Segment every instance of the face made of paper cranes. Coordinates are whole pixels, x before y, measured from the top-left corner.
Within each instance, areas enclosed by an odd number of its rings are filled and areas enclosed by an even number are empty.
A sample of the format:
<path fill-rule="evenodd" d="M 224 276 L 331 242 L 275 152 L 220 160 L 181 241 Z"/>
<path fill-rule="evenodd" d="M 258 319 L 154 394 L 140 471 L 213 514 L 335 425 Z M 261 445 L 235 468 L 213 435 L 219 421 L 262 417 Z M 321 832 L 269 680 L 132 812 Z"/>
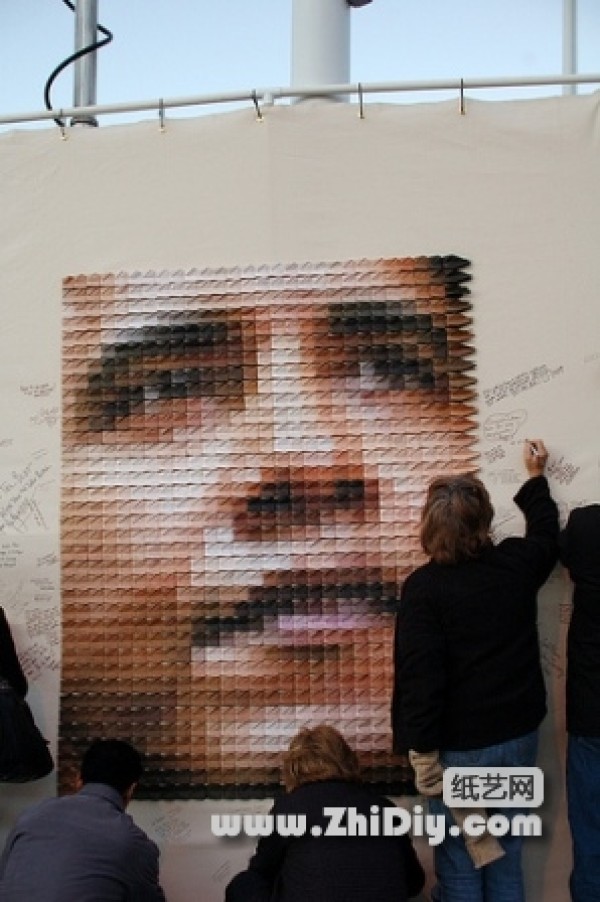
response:
<path fill-rule="evenodd" d="M 210 271 L 69 277 L 65 281 L 62 537 L 63 583 L 63 658 L 59 769 L 63 786 L 69 785 L 86 744 L 97 735 L 130 739 L 146 754 L 147 772 L 140 794 L 148 798 L 242 797 L 269 794 L 280 779 L 281 754 L 300 727 L 325 722 L 335 725 L 358 751 L 368 778 L 388 786 L 395 780 L 390 731 L 393 612 L 402 578 L 421 561 L 417 525 L 427 483 L 442 471 L 473 469 L 473 386 L 465 260 L 450 256 Z"/>

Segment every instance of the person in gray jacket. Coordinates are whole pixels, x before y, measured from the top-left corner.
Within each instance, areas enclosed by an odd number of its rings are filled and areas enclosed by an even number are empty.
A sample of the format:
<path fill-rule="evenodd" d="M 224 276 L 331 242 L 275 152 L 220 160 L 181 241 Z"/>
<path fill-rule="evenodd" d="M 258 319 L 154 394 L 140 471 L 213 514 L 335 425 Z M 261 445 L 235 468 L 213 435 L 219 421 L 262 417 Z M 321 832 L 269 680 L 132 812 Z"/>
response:
<path fill-rule="evenodd" d="M 85 751 L 80 770 L 79 787 L 76 793 L 42 801 L 22 813 L 8 837 L 0 862 L 0 902 L 136 902 L 165 902 L 164 893 L 159 883 L 159 849 L 125 811 L 144 769 L 140 753 L 129 743 L 119 740 L 97 740 Z"/>

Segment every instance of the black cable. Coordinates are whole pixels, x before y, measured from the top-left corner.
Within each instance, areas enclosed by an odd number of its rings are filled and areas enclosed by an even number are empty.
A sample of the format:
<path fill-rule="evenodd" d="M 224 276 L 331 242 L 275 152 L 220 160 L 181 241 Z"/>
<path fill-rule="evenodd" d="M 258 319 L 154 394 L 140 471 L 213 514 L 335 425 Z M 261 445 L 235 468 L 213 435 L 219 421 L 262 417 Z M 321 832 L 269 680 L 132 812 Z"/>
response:
<path fill-rule="evenodd" d="M 101 32 L 105 37 L 86 47 L 80 49 L 68 57 L 55 68 L 47 80 L 44 91 L 44 98 L 47 111 L 53 109 L 50 99 L 50 90 L 53 83 L 57 76 L 69 65 L 86 54 L 93 52 L 111 42 L 113 38 L 112 33 L 102 25 L 97 24 L 97 31 Z M 69 0 L 63 0 L 63 3 L 73 12 L 75 12 L 75 5 Z M 57 117 L 53 119 L 60 128 L 64 128 L 65 122 Z"/>

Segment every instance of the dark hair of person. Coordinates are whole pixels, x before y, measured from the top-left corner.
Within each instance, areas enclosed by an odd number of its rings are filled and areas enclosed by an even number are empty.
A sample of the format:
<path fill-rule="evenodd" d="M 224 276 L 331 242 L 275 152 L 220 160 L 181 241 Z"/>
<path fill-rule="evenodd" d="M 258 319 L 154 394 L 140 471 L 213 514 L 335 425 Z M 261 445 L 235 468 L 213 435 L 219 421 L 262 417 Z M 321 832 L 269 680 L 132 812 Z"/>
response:
<path fill-rule="evenodd" d="M 283 782 L 289 792 L 303 784 L 330 779 L 361 781 L 361 770 L 357 755 L 350 747 L 342 735 L 335 728 L 324 724 L 315 727 L 302 729 L 292 740 L 283 759 Z"/>
<path fill-rule="evenodd" d="M 122 794 L 133 784 L 138 782 L 143 772 L 142 758 L 139 752 L 126 741 L 118 740 L 95 740 L 89 747 L 83 757 L 80 772 L 82 783 L 102 783 L 112 787 Z"/>
<path fill-rule="evenodd" d="M 490 529 L 494 512 L 487 489 L 478 478 L 469 473 L 450 477 L 440 477 L 433 480 L 429 486 L 421 520 L 420 537 L 423 550 L 438 564 L 455 564 L 478 557 L 491 542 Z"/>

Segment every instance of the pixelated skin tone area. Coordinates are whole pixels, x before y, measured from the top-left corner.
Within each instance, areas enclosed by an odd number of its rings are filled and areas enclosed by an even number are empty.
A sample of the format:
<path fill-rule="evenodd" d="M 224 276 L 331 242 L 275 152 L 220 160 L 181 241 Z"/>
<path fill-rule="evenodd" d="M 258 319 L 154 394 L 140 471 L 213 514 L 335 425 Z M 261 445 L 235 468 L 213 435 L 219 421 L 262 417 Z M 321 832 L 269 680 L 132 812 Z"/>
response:
<path fill-rule="evenodd" d="M 369 779 L 393 788 L 399 772 L 390 749 L 393 611 L 403 577 L 421 561 L 417 524 L 427 483 L 441 471 L 474 469 L 474 387 L 466 260 L 450 256 L 248 269 L 68 277 L 64 283 L 62 564 L 63 644 L 60 743 L 60 786 L 69 788 L 85 745 L 95 736 L 118 736 L 133 741 L 147 756 L 149 771 L 140 795 L 151 798 L 268 795 L 279 781 L 281 753 L 299 727 L 326 721 L 338 726 L 359 752 Z"/>

